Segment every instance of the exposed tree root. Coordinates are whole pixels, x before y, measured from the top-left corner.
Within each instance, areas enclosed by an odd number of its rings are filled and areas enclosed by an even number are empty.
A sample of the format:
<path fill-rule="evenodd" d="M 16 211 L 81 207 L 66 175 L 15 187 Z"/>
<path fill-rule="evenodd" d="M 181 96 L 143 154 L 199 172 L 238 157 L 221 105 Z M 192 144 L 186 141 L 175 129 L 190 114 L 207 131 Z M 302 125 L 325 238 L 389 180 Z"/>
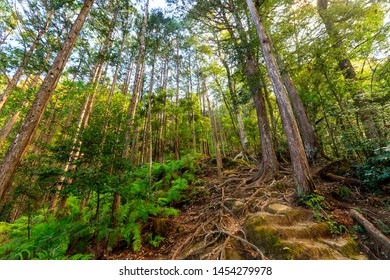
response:
<path fill-rule="evenodd" d="M 229 235 L 228 236 L 233 238 L 247 245 L 256 251 L 258 255 L 259 255 L 261 260 L 262 260 L 266 259 L 262 251 L 256 246 L 250 242 L 245 239 L 242 238 L 238 236 L 236 236 L 228 232 L 224 231 L 214 231 L 209 233 L 212 233 L 210 234 L 221 233 L 225 235 Z"/>

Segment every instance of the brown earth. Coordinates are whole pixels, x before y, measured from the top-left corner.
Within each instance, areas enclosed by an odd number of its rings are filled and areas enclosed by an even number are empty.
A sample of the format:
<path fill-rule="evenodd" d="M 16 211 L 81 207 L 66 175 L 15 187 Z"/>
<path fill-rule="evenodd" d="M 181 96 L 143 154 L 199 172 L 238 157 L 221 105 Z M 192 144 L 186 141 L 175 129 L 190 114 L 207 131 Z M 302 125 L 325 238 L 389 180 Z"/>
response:
<path fill-rule="evenodd" d="M 216 171 L 208 161 L 202 165 L 203 173 L 197 176 L 203 184 L 191 186 L 183 197 L 189 198 L 174 206 L 180 210 L 180 214 L 175 219 L 153 218 L 146 227 L 165 238 L 158 249 L 145 244 L 140 251 L 134 252 L 125 246 L 115 248 L 112 252 L 104 254 L 106 259 L 227 259 L 390 259 L 387 255 L 377 246 L 360 225 L 351 218 L 349 209 L 357 209 L 380 230 L 389 237 L 390 227 L 390 193 L 378 197 L 361 192 L 359 187 L 349 185 L 344 182 L 325 180 L 319 175 L 321 168 L 313 168 L 317 189 L 317 196 L 325 198 L 314 207 L 302 206 L 296 196 L 292 179 L 287 168 L 282 170 L 283 178 L 277 181 L 265 182 L 256 182 L 248 185 L 245 181 L 253 177 L 257 170 L 255 166 L 250 165 L 243 161 L 226 160 L 223 178 L 218 178 Z"/>

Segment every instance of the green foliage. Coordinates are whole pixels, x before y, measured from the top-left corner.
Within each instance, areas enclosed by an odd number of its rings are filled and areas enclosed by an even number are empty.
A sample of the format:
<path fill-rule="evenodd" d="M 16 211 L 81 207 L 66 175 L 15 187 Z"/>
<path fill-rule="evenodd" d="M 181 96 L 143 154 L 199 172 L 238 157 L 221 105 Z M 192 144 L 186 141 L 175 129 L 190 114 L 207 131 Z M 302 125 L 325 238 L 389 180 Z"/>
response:
<path fill-rule="evenodd" d="M 327 214 L 325 210 L 329 209 L 329 205 L 326 201 L 324 197 L 317 194 L 311 194 L 301 197 L 298 202 L 302 205 L 308 207 L 314 211 L 314 218 L 318 221 L 325 221 L 329 226 L 331 234 L 339 235 L 346 232 L 350 232 L 346 226 L 338 224 L 333 218 L 332 216 Z"/>
<path fill-rule="evenodd" d="M 29 259 L 35 259 L 42 260 L 49 259 L 53 260 L 70 259 L 90 259 L 94 256 L 91 254 L 85 254 L 85 247 L 76 254 L 70 256 L 68 252 L 75 243 L 84 244 L 86 245 L 92 234 L 91 229 L 85 226 L 85 224 L 73 217 L 66 217 L 55 220 L 52 216 L 46 217 L 42 214 L 38 214 L 32 218 L 30 239 L 28 235 L 28 224 L 27 217 L 22 217 L 13 224 L 5 223 L 0 223 L 0 258 L 13 260 L 18 259 L 22 260 Z"/>
<path fill-rule="evenodd" d="M 323 208 L 327 208 L 327 205 L 324 197 L 316 194 L 308 194 L 310 195 L 305 195 L 300 198 L 298 202 L 299 202 L 299 204 L 306 206 L 316 211 L 318 211 Z"/>
<path fill-rule="evenodd" d="M 340 186 L 337 191 L 337 195 L 341 198 L 343 199 L 350 198 L 352 196 L 352 192 L 351 191 L 348 187 L 344 186 Z"/>
<path fill-rule="evenodd" d="M 166 239 L 158 235 L 152 234 L 154 233 L 149 233 L 146 237 L 146 241 L 153 247 L 159 247 L 160 243 Z"/>
<path fill-rule="evenodd" d="M 356 173 L 357 177 L 363 181 L 363 186 L 365 190 L 375 192 L 380 192 L 380 186 L 385 185 L 390 183 L 390 147 L 384 147 L 375 150 L 373 155 L 367 158 L 366 162 L 362 164 L 356 166 Z"/>
<path fill-rule="evenodd" d="M 180 161 L 168 161 L 164 164 L 154 164 L 152 171 L 152 185 L 149 185 L 149 165 L 142 166 L 137 169 L 124 171 L 120 174 L 109 174 L 99 167 L 79 168 L 73 175 L 73 181 L 66 192 L 68 199 L 67 207 L 63 210 L 61 219 L 54 219 L 53 215 L 40 211 L 32 215 L 29 223 L 28 217 L 24 216 L 16 220 L 14 224 L 0 223 L 0 257 L 4 259 L 89 259 L 94 257 L 90 252 L 96 242 L 105 244 L 113 249 L 120 241 L 124 241 L 135 251 L 141 250 L 144 241 L 154 247 L 158 247 L 164 239 L 153 231 L 143 232 L 144 225 L 149 222 L 149 217 L 173 217 L 178 215 L 179 211 L 171 206 L 178 202 L 182 199 L 183 193 L 195 179 L 195 167 L 196 157 L 183 157 Z M 122 201 L 115 227 L 112 222 L 112 197 L 115 192 L 120 192 Z M 82 212 L 80 212 L 80 201 L 87 191 L 92 192 L 91 199 Z M 57 174 L 57 169 L 43 168 L 36 174 Z M 98 199 L 101 205 L 98 214 L 96 207 Z M 30 225 L 30 238 L 27 230 Z"/>

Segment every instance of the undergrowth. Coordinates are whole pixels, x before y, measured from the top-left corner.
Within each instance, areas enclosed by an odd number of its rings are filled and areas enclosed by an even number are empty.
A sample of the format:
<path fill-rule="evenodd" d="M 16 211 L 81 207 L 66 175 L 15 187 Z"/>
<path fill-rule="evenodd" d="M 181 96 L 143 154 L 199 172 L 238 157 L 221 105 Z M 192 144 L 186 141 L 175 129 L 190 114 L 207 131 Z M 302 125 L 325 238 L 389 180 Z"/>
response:
<path fill-rule="evenodd" d="M 307 207 L 313 210 L 314 214 L 314 219 L 317 221 L 326 222 L 329 226 L 330 232 L 333 234 L 338 235 L 349 232 L 349 229 L 345 226 L 340 224 L 336 221 L 332 215 L 330 215 L 325 211 L 329 209 L 329 205 L 324 197 L 320 195 L 316 194 L 310 194 L 304 196 L 299 199 L 298 203 L 303 206 Z"/>
<path fill-rule="evenodd" d="M 358 178 L 362 180 L 364 190 L 367 191 L 379 194 L 382 193 L 381 186 L 388 185 L 390 184 L 390 146 L 386 146 L 375 150 L 373 154 L 362 164 L 356 166 L 356 174 Z"/>
<path fill-rule="evenodd" d="M 150 178 L 148 165 L 123 173 L 120 178 L 112 176 L 108 178 L 94 178 L 81 169 L 75 176 L 76 180 L 74 184 L 79 189 L 81 183 L 85 188 L 87 183 L 95 187 L 95 191 L 91 190 L 89 201 L 81 211 L 80 206 L 83 195 L 80 191 L 68 191 L 69 197 L 67 207 L 63 210 L 61 218 L 55 219 L 54 214 L 48 213 L 46 209 L 41 209 L 27 216 L 23 216 L 12 224 L 5 222 L 0 222 L 0 258 L 13 260 L 38 259 L 50 259 L 54 260 L 65 259 L 93 259 L 103 252 L 113 250 L 117 247 L 125 245 L 136 251 L 141 249 L 143 245 L 148 244 L 154 247 L 158 247 L 164 239 L 164 233 L 156 233 L 147 226 L 151 217 L 162 219 L 177 216 L 180 211 L 174 207 L 184 198 L 183 193 L 194 182 L 196 170 L 195 165 L 197 159 L 193 157 L 186 157 L 177 161 L 168 161 L 163 164 L 157 163 L 153 165 L 152 178 Z M 121 195 L 121 204 L 120 211 L 114 227 L 113 223 L 112 206 L 113 196 L 116 191 Z M 103 184 L 96 190 L 96 182 Z"/>

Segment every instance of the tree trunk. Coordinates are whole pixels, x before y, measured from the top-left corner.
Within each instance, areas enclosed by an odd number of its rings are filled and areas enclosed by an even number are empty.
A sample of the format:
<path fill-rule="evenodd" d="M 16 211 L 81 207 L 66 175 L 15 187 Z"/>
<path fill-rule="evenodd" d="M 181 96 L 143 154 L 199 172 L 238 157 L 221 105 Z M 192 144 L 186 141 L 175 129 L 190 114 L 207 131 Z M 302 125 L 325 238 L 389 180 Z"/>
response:
<path fill-rule="evenodd" d="M 16 137 L 7 152 L 0 166 L 0 201 L 8 190 L 11 180 L 36 131 L 37 127 L 48 104 L 51 96 L 57 84 L 81 29 L 90 10 L 94 0 L 85 0 L 82 8 L 68 36 L 44 80 L 42 85 L 38 91 L 35 99 L 30 110 L 27 115 Z"/>
<path fill-rule="evenodd" d="M 167 121 L 167 112 L 166 107 L 167 103 L 168 83 L 169 68 L 168 63 L 168 59 L 167 59 L 164 65 L 165 69 L 164 70 L 164 75 L 163 90 L 164 94 L 163 105 L 163 110 L 162 114 L 160 140 L 159 144 L 160 146 L 158 150 L 159 150 L 159 159 L 160 163 L 163 163 L 165 159 L 165 141 Z"/>
<path fill-rule="evenodd" d="M 313 127 L 310 122 L 303 104 L 296 88 L 290 76 L 285 68 L 284 63 L 280 60 L 279 66 L 282 67 L 281 72 L 284 84 L 287 90 L 293 108 L 295 112 L 298 125 L 303 142 L 306 155 L 309 161 L 312 162 L 317 158 L 318 153 L 322 151 L 318 141 Z"/>
<path fill-rule="evenodd" d="M 269 126 L 266 108 L 262 91 L 261 78 L 252 50 L 248 47 L 244 50 L 245 54 L 245 64 L 243 65 L 249 88 L 256 108 L 262 153 L 262 161 L 259 168 L 259 171 L 254 178 L 249 181 L 250 182 L 260 179 L 268 180 L 279 176 L 279 165 L 273 145 L 272 140 L 270 127 Z M 243 40 L 245 45 L 249 46 L 248 38 L 240 18 L 235 12 L 234 17 L 239 29 L 240 39 Z M 230 35 L 237 43 L 237 39 L 235 39 L 233 31 L 229 28 Z"/>
<path fill-rule="evenodd" d="M 268 73 L 272 82 L 278 105 L 285 133 L 286 133 L 291 160 L 294 180 L 298 196 L 311 193 L 316 189 L 310 173 L 309 166 L 305 153 L 304 148 L 294 116 L 291 105 L 288 99 L 287 93 L 285 88 L 274 56 L 272 52 L 271 43 L 262 24 L 260 16 L 257 11 L 252 0 L 246 0 L 250 12 L 258 34 Z"/>
<path fill-rule="evenodd" d="M 180 81 L 180 51 L 178 38 L 176 38 L 177 42 L 176 49 L 176 57 L 177 55 L 176 61 L 176 69 L 177 67 L 176 74 L 176 97 L 175 104 L 176 108 L 175 121 L 175 136 L 174 145 L 175 159 L 178 160 L 180 159 L 180 150 L 179 129 L 179 115 L 178 117 L 179 111 L 179 101 Z"/>
<path fill-rule="evenodd" d="M 131 138 L 131 132 L 133 128 L 136 109 L 138 103 L 141 81 L 143 75 L 141 72 L 144 58 L 145 38 L 149 12 L 149 0 L 146 0 L 145 13 L 141 31 L 139 36 L 140 36 L 138 52 L 138 56 L 135 75 L 134 80 L 134 84 L 132 98 L 130 104 L 128 108 L 128 120 L 126 128 L 124 143 L 124 149 L 122 154 L 122 158 L 127 158 L 129 154 L 129 148 L 131 141 L 130 136 Z"/>
<path fill-rule="evenodd" d="M 142 163 L 146 163 L 148 161 L 147 152 L 148 146 L 148 142 L 152 142 L 152 135 L 150 134 L 151 126 L 151 112 L 152 104 L 153 90 L 154 82 L 155 70 L 156 58 L 158 47 L 157 43 L 154 47 L 154 51 L 153 58 L 151 73 L 150 84 L 149 88 L 148 101 L 148 106 L 146 119 L 144 129 L 143 140 L 142 159 Z"/>
<path fill-rule="evenodd" d="M 18 119 L 20 114 L 20 110 L 17 111 L 17 112 L 12 115 L 12 116 L 2 128 L 0 131 L 0 146 L 1 148 L 3 144 L 11 130 L 13 126 L 16 122 Z"/>
<path fill-rule="evenodd" d="M 231 98 L 232 99 L 233 109 L 237 119 L 240 143 L 242 148 L 243 153 L 248 156 L 247 139 L 247 138 L 244 125 L 242 119 L 241 111 L 239 107 L 238 98 L 233 86 L 230 68 L 226 60 L 225 60 L 221 58 L 221 60 L 224 66 L 227 73 L 228 86 Z"/>
<path fill-rule="evenodd" d="M 220 150 L 219 145 L 218 135 L 217 126 L 214 113 L 211 106 L 206 86 L 205 80 L 203 80 L 203 93 L 207 102 L 207 105 L 209 113 L 210 121 L 211 119 L 213 141 L 216 155 L 217 166 L 218 174 L 219 177 L 222 177 L 223 164 Z"/>
<path fill-rule="evenodd" d="M 111 45 L 111 39 L 118 13 L 118 9 L 116 9 L 113 16 L 108 33 L 102 46 L 100 54 L 100 58 L 96 65 L 95 70 L 90 81 L 90 84 L 93 85 L 92 89 L 86 99 L 79 114 L 78 122 L 76 129 L 76 133 L 72 141 L 72 148 L 67 162 L 63 168 L 64 172 L 68 172 L 74 170 L 77 166 L 73 163 L 80 158 L 80 151 L 82 143 L 79 137 L 80 132 L 88 126 L 90 116 L 93 108 L 98 86 L 102 73 L 103 66 L 107 56 L 109 49 Z M 67 202 L 67 196 L 62 196 L 57 206 L 57 210 L 56 215 L 57 218 L 61 216 L 61 210 L 66 206 Z M 55 195 L 49 208 L 49 211 L 53 211 L 57 203 L 59 196 L 58 191 Z M 59 191 L 63 189 L 63 184 L 65 180 L 65 176 L 61 176 L 60 182 L 57 186 L 57 190 Z M 71 179 L 67 179 L 69 184 L 71 183 Z"/>

